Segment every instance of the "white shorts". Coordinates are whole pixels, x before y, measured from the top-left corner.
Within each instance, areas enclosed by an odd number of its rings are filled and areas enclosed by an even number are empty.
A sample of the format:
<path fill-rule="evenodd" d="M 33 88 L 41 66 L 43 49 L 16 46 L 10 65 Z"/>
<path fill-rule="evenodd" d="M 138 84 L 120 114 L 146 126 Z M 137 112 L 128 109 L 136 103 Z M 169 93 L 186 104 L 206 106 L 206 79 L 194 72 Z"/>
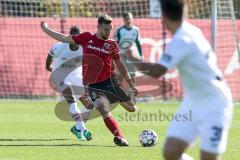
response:
<path fill-rule="evenodd" d="M 83 80 L 81 76 L 74 74 L 70 73 L 65 79 L 64 81 L 64 85 L 65 83 L 67 87 L 71 87 L 72 90 L 75 98 L 79 99 L 81 95 L 83 95 L 85 93 L 85 89 L 83 84 Z"/>
<path fill-rule="evenodd" d="M 207 105 L 203 106 L 198 106 L 190 107 L 191 105 L 185 102 L 182 103 L 180 108 L 175 115 L 181 116 L 186 118 L 176 121 L 176 118 L 170 123 L 167 135 L 167 137 L 172 137 L 180 139 L 186 142 L 190 145 L 197 139 L 195 138 L 200 138 L 201 145 L 201 149 L 207 152 L 217 154 L 221 154 L 225 152 L 227 144 L 228 132 L 231 125 L 233 106 L 230 99 L 228 104 L 228 102 L 223 105 L 219 103 L 211 103 L 212 101 Z"/>
<path fill-rule="evenodd" d="M 66 78 L 62 77 L 64 78 L 62 78 L 60 74 L 62 73 L 60 72 L 51 77 L 50 82 L 51 87 L 56 91 L 62 94 L 65 89 L 70 87 L 72 89 L 73 93 L 77 99 L 82 95 L 85 93 L 85 89 L 83 84 L 83 80 L 81 76 L 78 74 L 73 74 L 73 72 L 66 76 Z"/>

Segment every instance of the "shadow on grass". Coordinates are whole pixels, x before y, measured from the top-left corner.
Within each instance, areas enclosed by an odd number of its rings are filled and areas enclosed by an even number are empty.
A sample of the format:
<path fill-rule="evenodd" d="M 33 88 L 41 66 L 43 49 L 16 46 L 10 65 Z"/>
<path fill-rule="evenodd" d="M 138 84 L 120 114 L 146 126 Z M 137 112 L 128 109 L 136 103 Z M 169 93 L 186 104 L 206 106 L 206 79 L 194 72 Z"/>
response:
<path fill-rule="evenodd" d="M 69 139 L 0 139 L 0 143 L 2 141 L 6 142 L 9 141 L 14 141 L 19 142 L 24 141 L 28 142 L 26 141 L 62 141 L 71 140 Z"/>
<path fill-rule="evenodd" d="M 93 145 L 77 144 L 0 144 L 1 147 L 5 146 L 6 147 L 73 147 L 88 146 L 100 146 L 98 145 Z M 102 146 L 105 147 L 115 147 L 113 146 Z"/>
<path fill-rule="evenodd" d="M 0 147 L 82 147 L 80 146 L 85 147 L 103 147 L 118 148 L 128 148 L 139 147 L 143 148 L 140 146 L 136 146 L 120 147 L 116 146 L 104 145 L 99 145 L 87 144 L 89 145 L 85 144 L 0 144 Z"/>
<path fill-rule="evenodd" d="M 73 144 L 0 144 L 0 147 L 32 147 L 40 147 L 38 146 L 45 147 L 82 147 L 80 146 L 89 147 L 115 147 L 119 148 L 118 146 L 112 145 L 104 145 L 86 144 L 79 144 L 75 143 Z M 73 139 L 0 139 L 0 142 L 52 142 L 56 141 L 56 142 L 72 140 Z M 127 148 L 138 147 L 142 147 L 140 146 L 129 146 Z M 127 147 L 119 147 L 121 148 L 125 148 Z M 81 143 L 80 140 L 79 143 Z"/>

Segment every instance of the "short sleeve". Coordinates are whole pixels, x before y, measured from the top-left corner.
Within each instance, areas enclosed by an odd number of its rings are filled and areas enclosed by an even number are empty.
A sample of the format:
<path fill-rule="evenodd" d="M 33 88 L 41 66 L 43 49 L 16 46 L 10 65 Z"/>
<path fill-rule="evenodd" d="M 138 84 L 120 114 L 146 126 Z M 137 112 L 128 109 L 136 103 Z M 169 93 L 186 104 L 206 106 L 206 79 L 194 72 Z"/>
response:
<path fill-rule="evenodd" d="M 118 28 L 114 33 L 113 39 L 117 41 L 118 41 Z"/>
<path fill-rule="evenodd" d="M 117 41 L 118 44 L 120 40 L 120 28 L 119 28 L 115 31 L 114 36 L 115 37 L 113 37 L 115 41 Z"/>
<path fill-rule="evenodd" d="M 115 40 L 112 44 L 111 52 L 112 56 L 113 59 L 116 60 L 120 59 L 119 50 L 118 44 L 117 44 Z"/>
<path fill-rule="evenodd" d="M 136 41 L 140 41 L 139 42 L 141 41 L 141 36 L 140 31 L 137 27 L 136 31 L 137 33 Z"/>
<path fill-rule="evenodd" d="M 50 55 L 54 58 L 58 57 L 60 53 L 58 47 L 59 49 L 59 45 L 58 44 L 54 44 L 51 49 L 50 48 L 49 55 Z"/>
<path fill-rule="evenodd" d="M 91 37 L 93 35 L 89 32 L 84 32 L 84 33 L 77 35 L 72 36 L 72 38 L 75 42 L 76 43 L 82 45 L 83 45 L 88 42 L 88 41 Z"/>
<path fill-rule="evenodd" d="M 165 53 L 164 52 L 158 62 L 158 64 L 160 64 L 164 66 L 169 69 L 172 69 L 176 67 L 183 59 L 187 57 L 187 56 L 190 52 L 191 48 L 191 45 L 187 42 L 182 39 L 175 39 L 170 42 L 167 47 Z"/>

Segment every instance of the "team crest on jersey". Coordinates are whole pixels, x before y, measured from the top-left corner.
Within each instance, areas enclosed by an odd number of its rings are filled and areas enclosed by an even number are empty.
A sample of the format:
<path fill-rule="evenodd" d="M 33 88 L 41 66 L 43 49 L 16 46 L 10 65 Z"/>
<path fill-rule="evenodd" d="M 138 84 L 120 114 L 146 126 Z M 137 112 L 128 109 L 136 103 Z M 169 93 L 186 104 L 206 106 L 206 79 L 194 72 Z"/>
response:
<path fill-rule="evenodd" d="M 104 43 L 104 47 L 103 45 L 104 49 L 109 50 L 111 46 L 112 45 L 108 43 Z"/>
<path fill-rule="evenodd" d="M 93 43 L 93 40 L 91 40 L 87 43 Z"/>

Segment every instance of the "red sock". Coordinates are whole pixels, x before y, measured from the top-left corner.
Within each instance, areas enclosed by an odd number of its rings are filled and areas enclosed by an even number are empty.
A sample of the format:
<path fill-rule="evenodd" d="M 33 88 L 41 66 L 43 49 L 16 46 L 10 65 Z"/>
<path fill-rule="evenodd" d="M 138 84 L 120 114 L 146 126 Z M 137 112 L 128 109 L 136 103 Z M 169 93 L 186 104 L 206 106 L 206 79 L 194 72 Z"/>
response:
<path fill-rule="evenodd" d="M 123 137 L 123 135 L 120 129 L 117 121 L 111 116 L 110 116 L 106 118 L 105 117 L 104 122 L 107 127 L 112 133 L 114 136 L 118 136 Z"/>

